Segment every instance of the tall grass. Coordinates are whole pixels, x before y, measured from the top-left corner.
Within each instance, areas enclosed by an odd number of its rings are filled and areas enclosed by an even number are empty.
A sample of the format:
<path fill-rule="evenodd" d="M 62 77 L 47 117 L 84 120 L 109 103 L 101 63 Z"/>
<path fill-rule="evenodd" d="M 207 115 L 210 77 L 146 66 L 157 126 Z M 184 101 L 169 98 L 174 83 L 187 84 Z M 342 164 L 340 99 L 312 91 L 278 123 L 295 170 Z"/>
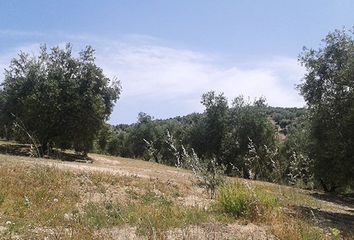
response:
<path fill-rule="evenodd" d="M 215 158 L 209 159 L 203 161 L 196 153 L 192 147 L 189 151 L 182 144 L 179 150 L 176 141 L 168 130 L 167 132 L 167 138 L 166 142 L 172 155 L 174 156 L 175 164 L 176 168 L 183 168 L 187 169 L 192 170 L 194 177 L 194 183 L 200 187 L 205 188 L 209 194 L 210 198 L 214 198 L 217 187 L 224 182 L 224 178 L 225 166 L 221 164 L 218 164 Z"/>
<path fill-rule="evenodd" d="M 310 240 L 331 239 L 330 235 L 326 235 L 323 230 L 314 226 L 310 221 L 299 216 L 293 216 L 284 211 L 284 207 L 275 194 L 271 194 L 267 192 L 262 188 L 252 186 L 252 184 L 248 182 L 243 182 L 239 181 L 229 182 L 223 185 L 218 189 L 217 200 L 215 207 L 216 212 L 229 218 L 238 219 L 264 224 L 270 226 L 270 232 L 279 239 L 294 240 Z"/>
<path fill-rule="evenodd" d="M 248 219 L 253 221 L 257 221 L 264 218 L 267 212 L 277 207 L 279 204 L 277 199 L 265 193 L 259 189 L 254 188 L 254 187 L 247 183 L 241 183 L 239 180 L 234 182 L 230 182 L 223 185 L 218 189 L 216 207 L 221 213 L 232 216 L 232 217 Z"/>

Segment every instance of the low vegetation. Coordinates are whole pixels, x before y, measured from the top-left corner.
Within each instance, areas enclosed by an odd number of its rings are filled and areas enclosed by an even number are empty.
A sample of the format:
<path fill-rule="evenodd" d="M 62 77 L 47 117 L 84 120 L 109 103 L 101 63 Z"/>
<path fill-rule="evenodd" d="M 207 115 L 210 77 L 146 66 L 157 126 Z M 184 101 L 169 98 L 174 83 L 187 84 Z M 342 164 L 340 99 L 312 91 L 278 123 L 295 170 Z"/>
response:
<path fill-rule="evenodd" d="M 210 199 L 208 193 L 202 191 L 191 182 L 186 185 L 156 179 L 114 175 L 106 173 L 63 170 L 57 167 L 32 164 L 17 165 L 12 156 L 0 155 L 0 233 L 2 238 L 7 239 L 15 238 L 28 239 L 47 237 L 51 239 L 114 239 L 118 237 L 131 239 L 140 238 L 161 239 L 191 237 L 186 239 L 193 239 L 193 231 L 197 231 L 196 226 L 202 229 L 212 224 L 216 239 L 225 239 L 236 234 L 238 228 L 248 224 L 254 224 L 256 233 L 260 229 L 266 233 L 269 238 L 290 239 L 335 239 L 335 232 L 340 237 L 352 238 L 350 226 L 343 227 L 334 222 L 329 226 L 319 224 L 318 216 L 308 215 L 302 211 L 306 207 L 310 209 L 321 209 L 321 211 L 341 211 L 339 206 L 321 202 L 311 196 L 311 192 L 269 184 L 232 178 L 228 179 L 217 189 L 215 199 Z M 226 223 L 233 231 L 223 235 L 222 228 Z M 187 203 L 191 196 L 200 199 L 191 205 Z"/>
<path fill-rule="evenodd" d="M 234 217 L 241 217 L 252 220 L 256 220 L 266 215 L 271 211 L 277 207 L 278 203 L 278 199 L 270 195 L 265 193 L 259 189 L 255 187 L 249 183 L 243 183 L 236 181 L 237 182 L 229 183 L 224 185 L 219 188 L 218 196 L 217 200 L 218 204 L 218 208 L 225 214 L 230 215 Z"/>

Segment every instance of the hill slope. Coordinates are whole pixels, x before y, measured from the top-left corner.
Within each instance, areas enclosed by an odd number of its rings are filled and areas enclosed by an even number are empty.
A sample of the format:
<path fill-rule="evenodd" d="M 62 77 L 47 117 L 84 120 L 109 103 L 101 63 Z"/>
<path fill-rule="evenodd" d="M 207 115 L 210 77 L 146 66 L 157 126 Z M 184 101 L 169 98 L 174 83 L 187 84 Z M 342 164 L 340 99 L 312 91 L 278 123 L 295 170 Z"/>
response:
<path fill-rule="evenodd" d="M 267 183 L 230 178 L 226 179 L 228 186 L 240 186 L 237 191 L 238 196 L 247 193 L 256 195 L 251 204 L 257 203 L 257 215 L 248 214 L 232 215 L 222 207 L 220 194 L 214 199 L 210 199 L 204 190 L 193 184 L 193 175 L 189 171 L 138 160 L 92 154 L 93 163 L 72 162 L 5 155 L 0 155 L 0 239 L 42 239 L 46 237 L 50 239 L 256 239 L 333 239 L 343 237 L 347 239 L 353 239 L 354 208 L 352 199 L 328 196 L 320 193 Z M 232 207 L 243 201 L 235 197 Z M 244 211 L 252 210 L 248 205 Z M 260 206 L 263 211 L 258 211 Z"/>

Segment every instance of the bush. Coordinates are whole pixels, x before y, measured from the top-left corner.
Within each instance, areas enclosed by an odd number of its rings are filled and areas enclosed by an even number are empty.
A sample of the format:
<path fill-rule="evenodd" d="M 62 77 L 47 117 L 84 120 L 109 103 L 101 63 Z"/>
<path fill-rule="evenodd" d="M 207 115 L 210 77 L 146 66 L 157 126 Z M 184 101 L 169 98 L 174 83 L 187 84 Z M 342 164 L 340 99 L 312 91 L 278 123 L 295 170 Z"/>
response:
<path fill-rule="evenodd" d="M 200 158 L 199 159 L 193 150 L 193 154 L 191 155 L 186 154 L 189 163 L 194 175 L 195 179 L 194 183 L 199 186 L 206 189 L 210 195 L 210 198 L 214 198 L 216 190 L 224 181 L 224 177 L 223 172 L 225 171 L 225 167 L 222 165 L 218 165 L 215 158 L 204 162 L 202 162 Z"/>
<path fill-rule="evenodd" d="M 218 191 L 217 200 L 217 210 L 224 214 L 237 218 L 240 217 L 253 220 L 256 220 L 263 217 L 265 212 L 276 207 L 278 202 L 275 198 L 264 192 L 254 188 L 248 183 L 243 184 L 238 181 L 233 183 L 227 183 L 221 186 Z"/>
<path fill-rule="evenodd" d="M 224 212 L 235 217 L 245 216 L 247 213 L 247 206 L 250 200 L 249 195 L 245 190 L 247 190 L 245 188 L 241 187 L 239 183 L 237 183 L 233 185 L 225 185 L 221 187 L 220 186 L 219 193 L 217 199 L 218 203 L 219 203 L 222 210 Z"/>
<path fill-rule="evenodd" d="M 200 187 L 205 188 L 209 193 L 211 198 L 215 197 L 215 192 L 218 186 L 224 182 L 224 178 L 225 166 L 221 164 L 218 164 L 216 158 L 202 160 L 196 153 L 192 147 L 188 152 L 182 144 L 180 152 L 178 148 L 176 142 L 167 130 L 167 139 L 166 143 L 168 144 L 170 152 L 174 156 L 175 160 L 175 166 L 178 168 L 184 168 L 192 170 L 193 174 L 195 178 L 194 183 Z"/>

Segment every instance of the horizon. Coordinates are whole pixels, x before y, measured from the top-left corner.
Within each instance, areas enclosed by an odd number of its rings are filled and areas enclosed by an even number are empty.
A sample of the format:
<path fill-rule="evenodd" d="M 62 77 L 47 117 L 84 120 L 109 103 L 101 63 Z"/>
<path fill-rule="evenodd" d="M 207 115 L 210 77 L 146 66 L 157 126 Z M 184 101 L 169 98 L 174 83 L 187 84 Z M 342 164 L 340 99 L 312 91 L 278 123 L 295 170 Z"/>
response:
<path fill-rule="evenodd" d="M 127 123 L 118 123 L 116 124 L 108 123 L 113 126 L 126 125 L 130 125 L 134 124 L 138 122 L 138 116 L 140 113 L 147 114 L 147 116 L 151 117 L 151 120 L 154 121 L 164 121 L 174 119 L 180 117 L 178 118 L 183 118 L 193 114 L 202 114 L 205 112 L 195 112 L 187 113 L 183 115 L 178 115 L 165 118 L 156 118 L 156 117 L 144 112 L 141 112 L 137 114 L 137 118 L 135 122 Z M 306 106 L 300 107 L 285 107 L 273 106 L 267 105 L 266 108 L 275 108 L 292 109 L 306 109 Z M 230 108 L 230 103 L 229 106 Z"/>
<path fill-rule="evenodd" d="M 305 103 L 295 86 L 301 82 L 305 72 L 296 59 L 304 46 L 317 49 L 328 32 L 345 27 L 350 28 L 354 25 L 354 1 L 310 1 L 284 2 L 279 0 L 268 3 L 257 1 L 252 3 L 241 1 L 226 1 L 217 3 L 212 1 L 185 1 L 173 2 L 155 1 L 147 2 L 129 1 L 75 2 L 65 1 L 57 2 L 44 0 L 23 2 L 17 1 L 0 2 L 0 54 L 1 82 L 4 78 L 3 71 L 20 50 L 34 54 L 39 51 L 39 44 L 45 44 L 49 47 L 62 46 L 67 42 L 73 43 L 73 53 L 77 53 L 86 45 L 91 45 L 96 51 L 96 63 L 109 78 L 119 77 L 122 85 L 122 93 L 109 120 L 110 124 L 135 123 L 139 112 L 147 113 L 157 119 L 166 119 L 202 111 L 200 100 L 202 94 L 209 91 L 223 92 L 229 100 L 241 95 L 254 99 L 260 97 L 266 97 L 268 105 L 278 107 L 304 107 Z"/>

